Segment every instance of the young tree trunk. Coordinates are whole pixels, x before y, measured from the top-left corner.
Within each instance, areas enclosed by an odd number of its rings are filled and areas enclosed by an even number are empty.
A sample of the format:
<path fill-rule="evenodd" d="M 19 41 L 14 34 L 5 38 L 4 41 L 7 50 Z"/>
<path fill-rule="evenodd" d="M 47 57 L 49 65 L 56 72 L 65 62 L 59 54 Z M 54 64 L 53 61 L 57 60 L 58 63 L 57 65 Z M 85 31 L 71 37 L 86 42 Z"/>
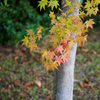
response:
<path fill-rule="evenodd" d="M 72 46 L 70 50 L 70 54 L 69 56 L 71 57 L 67 60 L 69 60 L 69 64 L 67 61 L 63 66 L 63 64 L 59 67 L 59 71 L 57 70 L 54 71 L 54 87 L 53 100 L 73 100 L 73 88 L 74 74 L 74 70 L 75 58 L 76 54 L 77 44 L 76 44 Z M 62 0 L 62 10 L 64 13 L 67 9 L 67 7 L 64 7 L 63 9 L 64 3 L 65 5 L 66 0 Z M 78 16 L 79 12 L 79 10 L 77 7 L 74 12 L 73 12 L 69 14 L 73 14 L 77 16 Z M 72 33 L 71 37 L 75 37 L 75 33 Z M 74 2 L 74 0 L 70 0 L 68 1 Z M 75 0 L 78 1 L 79 3 L 79 0 Z"/>

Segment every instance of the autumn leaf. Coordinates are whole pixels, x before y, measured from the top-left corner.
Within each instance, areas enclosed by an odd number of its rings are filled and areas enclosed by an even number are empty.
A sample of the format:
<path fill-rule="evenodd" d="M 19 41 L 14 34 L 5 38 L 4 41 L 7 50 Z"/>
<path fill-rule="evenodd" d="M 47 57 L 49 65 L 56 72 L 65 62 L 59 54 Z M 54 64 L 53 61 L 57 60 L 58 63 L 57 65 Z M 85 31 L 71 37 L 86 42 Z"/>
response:
<path fill-rule="evenodd" d="M 29 42 L 28 37 L 29 36 L 24 36 L 24 39 L 22 40 L 25 45 L 27 46 Z"/>
<path fill-rule="evenodd" d="M 53 28 L 52 27 L 50 31 L 49 29 L 50 34 L 53 34 L 55 32 Z"/>
<path fill-rule="evenodd" d="M 70 58 L 66 53 L 65 54 L 61 56 L 62 61 L 63 59 L 63 61 L 65 65 L 65 61 L 69 62 L 68 59 L 69 58 Z"/>
<path fill-rule="evenodd" d="M 51 18 L 55 18 L 54 12 L 50 11 L 49 17 Z"/>
<path fill-rule="evenodd" d="M 83 7 L 87 9 L 92 7 L 92 6 L 89 0 L 86 0 L 88 1 L 84 3 L 87 4 Z"/>
<path fill-rule="evenodd" d="M 79 44 L 80 47 L 82 43 L 83 40 L 84 42 L 84 40 L 83 36 L 80 36 L 76 35 L 76 42 L 80 43 Z"/>
<path fill-rule="evenodd" d="M 61 60 L 62 59 L 57 56 L 55 56 L 55 62 L 58 63 L 59 67 L 62 62 L 63 64 L 63 61 Z"/>
<path fill-rule="evenodd" d="M 54 45 L 57 45 L 58 41 L 59 43 L 59 38 L 56 37 L 58 36 L 52 35 L 50 40 L 49 41 L 49 42 L 53 42 Z"/>
<path fill-rule="evenodd" d="M 68 42 L 69 48 L 73 46 L 73 44 L 75 44 L 74 40 L 72 40 L 74 39 L 70 40 L 69 44 Z"/>
<path fill-rule="evenodd" d="M 30 82 L 25 83 L 25 86 L 28 86 L 33 85 L 34 82 L 32 81 L 28 81 Z"/>
<path fill-rule="evenodd" d="M 62 11 L 61 15 L 62 17 L 66 17 L 66 13 L 63 13 Z"/>
<path fill-rule="evenodd" d="M 52 19 L 51 23 L 52 25 L 56 23 L 56 20 L 54 19 Z"/>
<path fill-rule="evenodd" d="M 100 0 L 95 0 L 94 4 L 97 6 L 99 3 L 100 5 Z"/>
<path fill-rule="evenodd" d="M 69 6 L 71 6 L 71 2 L 68 0 L 66 0 L 66 2 L 64 6 L 64 7 Z"/>
<path fill-rule="evenodd" d="M 61 53 L 61 55 L 63 50 L 64 50 L 62 45 L 59 45 L 56 49 L 56 51 Z"/>
<path fill-rule="evenodd" d="M 59 4 L 57 0 L 51 0 L 47 3 L 49 3 L 48 7 L 52 7 L 51 8 L 52 11 L 55 6 L 56 9 L 58 5 L 59 7 Z"/>
<path fill-rule="evenodd" d="M 15 86 L 20 86 L 21 84 L 20 80 L 17 80 L 14 82 Z"/>
<path fill-rule="evenodd" d="M 92 20 L 94 19 L 89 19 L 89 20 L 85 22 L 86 26 L 86 28 L 90 27 L 93 28 L 92 24 L 95 24 L 96 23 Z"/>
<path fill-rule="evenodd" d="M 53 45 L 52 48 L 49 48 L 46 43 L 43 44 L 45 48 L 46 49 L 42 49 L 40 53 L 42 54 L 42 58 L 46 61 L 45 62 L 43 67 L 46 67 L 46 71 L 49 71 L 47 70 L 51 69 L 53 70 L 54 68 L 58 69 L 58 65 L 59 67 L 61 63 L 65 63 L 67 61 L 68 63 L 69 53 L 70 49 L 73 45 L 74 44 L 78 42 L 79 44 L 79 46 L 83 46 L 85 42 L 86 40 L 87 42 L 87 35 L 85 35 L 85 32 L 87 32 L 88 28 L 93 28 L 94 21 L 91 19 L 87 20 L 84 24 L 83 22 L 84 18 L 89 15 L 91 16 L 92 14 L 96 15 L 98 10 L 98 5 L 100 2 L 100 0 L 87 0 L 87 2 L 85 2 L 85 6 L 83 7 L 80 3 L 76 2 L 73 3 L 76 5 L 72 6 L 73 5 L 69 0 L 65 0 L 66 2 L 64 6 L 64 7 L 68 6 L 68 10 L 65 12 L 63 12 L 59 7 L 60 13 L 61 11 L 61 16 L 58 16 L 58 14 L 54 14 L 53 10 L 51 13 L 51 10 L 49 16 L 51 18 L 51 22 L 52 26 L 50 27 L 51 29 L 49 30 L 50 34 L 46 36 L 45 37 L 46 41 Z M 28 32 L 27 36 L 25 36 L 23 40 L 22 39 L 23 43 L 22 45 L 24 45 L 31 49 L 29 50 L 31 51 L 37 49 L 39 49 L 39 45 L 36 44 L 36 39 L 40 40 L 42 37 L 42 31 L 43 27 L 40 25 L 37 29 L 36 35 L 32 30 L 25 30 Z M 40 10 L 45 9 L 45 6 L 51 7 L 52 11 L 54 8 L 55 7 L 56 9 L 59 5 L 58 1 L 56 0 L 40 0 L 39 3 L 38 7 L 40 7 Z M 83 9 L 83 11 L 80 10 L 80 12 L 79 16 L 76 16 L 72 14 L 68 15 L 68 16 L 66 19 L 67 14 L 65 13 L 71 13 L 69 12 L 75 11 L 76 8 Z M 75 33 L 75 37 L 77 39 L 74 39 L 74 37 L 71 37 L 72 32 L 73 33 Z M 58 55 L 55 54 L 57 53 Z M 36 56 L 35 58 L 37 58 Z"/>
<path fill-rule="evenodd" d="M 38 85 L 38 87 L 42 87 L 40 86 L 42 85 L 40 80 L 34 80 L 34 83 Z"/>
<path fill-rule="evenodd" d="M 38 8 L 39 6 L 40 8 L 40 12 L 42 8 L 45 9 L 46 4 L 47 6 L 48 1 L 46 0 L 42 0 L 37 2 L 39 2 Z"/>
<path fill-rule="evenodd" d="M 49 62 L 45 62 L 43 67 L 47 67 L 46 68 L 47 73 L 48 71 L 50 67 L 50 66 Z"/>
<path fill-rule="evenodd" d="M 54 57 L 55 53 L 50 51 L 44 51 L 42 55 L 42 57 L 45 57 L 47 61 L 50 60 L 52 60 Z"/>
<path fill-rule="evenodd" d="M 42 58 L 46 56 L 47 56 L 47 50 L 45 50 L 42 55 Z"/>
<path fill-rule="evenodd" d="M 42 37 L 42 35 L 38 33 L 37 32 L 37 37 L 39 41 Z"/>
<path fill-rule="evenodd" d="M 38 30 L 42 30 L 44 28 L 40 25 L 37 29 Z"/>
<path fill-rule="evenodd" d="M 37 46 L 36 44 L 30 44 L 29 43 L 28 48 L 30 48 L 30 53 L 33 49 L 34 51 Z"/>
<path fill-rule="evenodd" d="M 66 43 L 64 41 L 62 42 L 63 48 L 66 48 Z"/>
<path fill-rule="evenodd" d="M 27 29 L 25 30 L 29 33 L 26 35 L 30 35 L 34 34 L 32 30 L 30 28 L 29 30 Z"/>
<path fill-rule="evenodd" d="M 4 70 L 5 69 L 0 66 L 0 70 Z"/>
<path fill-rule="evenodd" d="M 82 6 L 80 2 L 79 4 L 78 0 L 76 3 L 75 1 L 75 7 L 78 7 L 80 10 Z"/>
<path fill-rule="evenodd" d="M 86 15 L 89 16 L 87 15 L 92 16 L 90 15 L 95 14 L 93 6 L 92 8 L 88 8 L 86 9 L 87 11 Z"/>

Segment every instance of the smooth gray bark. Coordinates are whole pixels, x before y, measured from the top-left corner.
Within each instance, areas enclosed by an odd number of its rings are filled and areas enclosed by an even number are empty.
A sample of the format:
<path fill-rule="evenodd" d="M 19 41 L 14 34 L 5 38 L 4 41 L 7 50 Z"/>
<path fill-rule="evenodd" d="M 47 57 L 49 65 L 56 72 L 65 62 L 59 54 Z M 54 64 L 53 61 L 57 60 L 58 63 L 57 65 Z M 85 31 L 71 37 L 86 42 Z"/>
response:
<path fill-rule="evenodd" d="M 67 61 L 64 65 L 63 63 L 59 68 L 59 71 L 57 70 L 54 71 L 54 87 L 53 100 L 73 100 L 73 88 L 74 74 L 75 57 L 76 55 L 77 44 L 76 44 L 72 46 L 70 50 L 70 56 L 69 54 L 70 58 L 67 60 L 69 60 L 69 64 Z M 63 8 L 64 3 L 65 5 L 66 0 L 62 0 L 62 9 L 64 13 L 67 9 L 67 7 Z M 74 12 L 73 12 L 69 14 L 73 14 L 77 16 L 78 16 L 79 12 L 79 10 L 77 7 Z M 75 37 L 75 33 L 72 33 L 71 37 Z M 74 2 L 74 0 L 69 0 L 72 2 Z M 79 0 L 75 0 L 78 1 L 79 3 Z"/>

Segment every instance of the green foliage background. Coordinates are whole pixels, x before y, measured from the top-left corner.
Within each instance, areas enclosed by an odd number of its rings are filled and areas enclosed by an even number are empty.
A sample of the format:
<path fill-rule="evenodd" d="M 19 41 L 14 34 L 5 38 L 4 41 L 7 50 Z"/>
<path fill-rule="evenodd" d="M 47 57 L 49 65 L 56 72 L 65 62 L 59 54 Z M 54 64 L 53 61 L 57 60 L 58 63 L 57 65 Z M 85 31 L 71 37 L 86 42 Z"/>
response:
<path fill-rule="evenodd" d="M 10 45 L 14 45 L 16 44 L 23 39 L 23 37 L 26 33 L 25 29 L 31 29 L 35 32 L 36 32 L 36 28 L 40 26 L 38 25 L 43 25 L 45 27 L 49 26 L 50 20 L 47 13 L 44 13 L 42 16 L 38 14 L 38 13 L 35 8 L 34 8 L 31 6 L 29 1 L 27 0 L 10 0 L 8 1 L 9 7 L 7 7 L 1 10 L 0 13 L 0 18 L 1 16 L 0 21 L 0 43 L 3 44 Z M 44 35 L 47 33 L 43 33 Z"/>

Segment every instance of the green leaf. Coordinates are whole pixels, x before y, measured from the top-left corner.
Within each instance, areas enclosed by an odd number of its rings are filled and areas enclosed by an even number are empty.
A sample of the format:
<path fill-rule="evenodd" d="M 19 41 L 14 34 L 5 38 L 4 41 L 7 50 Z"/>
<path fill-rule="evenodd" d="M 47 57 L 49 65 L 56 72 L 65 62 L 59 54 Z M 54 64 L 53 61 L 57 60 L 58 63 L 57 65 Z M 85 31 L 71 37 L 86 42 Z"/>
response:
<path fill-rule="evenodd" d="M 42 8 L 45 10 L 45 6 L 47 5 L 48 1 L 46 0 L 37 1 L 39 2 L 38 8 L 40 5 L 40 12 Z"/>
<path fill-rule="evenodd" d="M 59 7 L 59 4 L 57 0 L 50 0 L 49 3 L 48 7 L 52 6 L 51 7 L 52 11 L 55 6 L 56 9 L 58 5 Z"/>

